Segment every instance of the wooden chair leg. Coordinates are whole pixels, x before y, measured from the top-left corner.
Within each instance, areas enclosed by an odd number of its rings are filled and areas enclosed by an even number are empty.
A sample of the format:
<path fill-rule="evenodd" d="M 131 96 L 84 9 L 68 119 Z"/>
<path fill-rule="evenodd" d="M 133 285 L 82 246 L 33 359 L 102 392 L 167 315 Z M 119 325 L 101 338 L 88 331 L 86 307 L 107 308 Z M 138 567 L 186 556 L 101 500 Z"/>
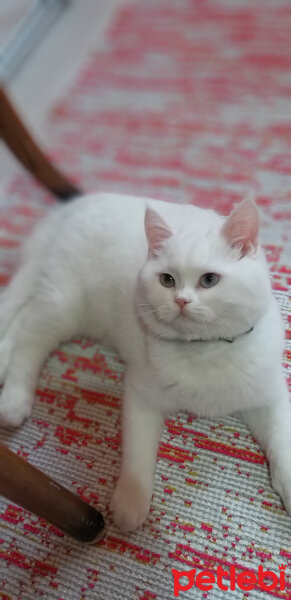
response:
<path fill-rule="evenodd" d="M 94 543 L 99 541 L 103 537 L 105 524 L 101 513 L 59 484 L 4 446 L 0 444 L 0 495 L 43 518 L 63 531 L 70 534 L 79 541 Z"/>
<path fill-rule="evenodd" d="M 83 193 L 52 165 L 35 142 L 12 105 L 3 87 L 0 87 L 0 136 L 12 152 L 27 170 L 45 187 L 61 200 L 66 200 Z"/>

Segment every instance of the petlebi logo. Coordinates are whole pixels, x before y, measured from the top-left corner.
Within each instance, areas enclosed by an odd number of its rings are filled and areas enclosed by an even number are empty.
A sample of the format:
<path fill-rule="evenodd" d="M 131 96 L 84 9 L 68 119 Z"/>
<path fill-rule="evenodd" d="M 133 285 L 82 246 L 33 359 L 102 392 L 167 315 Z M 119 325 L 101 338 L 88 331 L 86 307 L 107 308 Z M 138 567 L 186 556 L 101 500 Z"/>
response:
<path fill-rule="evenodd" d="M 186 571 L 171 570 L 174 578 L 174 596 L 178 597 L 180 592 L 185 592 L 195 587 L 203 591 L 211 591 L 215 585 L 221 590 L 226 591 L 234 591 L 238 589 L 245 591 L 250 591 L 255 588 L 259 588 L 263 591 L 284 591 L 286 587 L 285 574 L 286 565 L 280 564 L 278 574 L 270 570 L 265 569 L 261 564 L 256 571 L 252 570 L 240 570 L 233 564 L 228 571 L 219 565 L 214 571 L 206 570 L 199 570 L 198 574 L 196 568 Z"/>

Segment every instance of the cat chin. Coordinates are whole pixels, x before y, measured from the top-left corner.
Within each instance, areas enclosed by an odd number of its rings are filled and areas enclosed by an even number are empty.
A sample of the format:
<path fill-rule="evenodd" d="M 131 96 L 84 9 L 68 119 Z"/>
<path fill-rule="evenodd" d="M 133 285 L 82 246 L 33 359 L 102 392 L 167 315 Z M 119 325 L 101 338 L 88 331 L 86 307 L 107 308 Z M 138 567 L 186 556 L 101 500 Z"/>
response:
<path fill-rule="evenodd" d="M 172 322 L 168 323 L 160 319 L 154 314 L 146 314 L 138 312 L 139 319 L 144 329 L 156 337 L 161 339 L 183 341 L 190 341 L 201 338 L 201 333 L 198 329 L 196 324 L 195 332 L 193 325 L 195 320 L 188 318 L 186 319 L 179 317 L 174 318 Z M 192 329 L 188 326 L 192 324 Z"/>

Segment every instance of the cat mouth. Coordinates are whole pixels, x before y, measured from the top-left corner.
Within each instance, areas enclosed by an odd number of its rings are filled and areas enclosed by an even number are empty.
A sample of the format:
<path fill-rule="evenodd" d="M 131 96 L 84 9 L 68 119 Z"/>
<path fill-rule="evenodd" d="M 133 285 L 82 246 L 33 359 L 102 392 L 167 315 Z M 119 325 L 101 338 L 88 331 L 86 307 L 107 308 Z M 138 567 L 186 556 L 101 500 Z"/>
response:
<path fill-rule="evenodd" d="M 186 320 L 186 319 L 191 321 L 194 322 L 198 320 L 192 315 L 187 314 L 183 311 L 180 311 L 176 317 L 175 316 L 175 320 L 179 319 Z"/>

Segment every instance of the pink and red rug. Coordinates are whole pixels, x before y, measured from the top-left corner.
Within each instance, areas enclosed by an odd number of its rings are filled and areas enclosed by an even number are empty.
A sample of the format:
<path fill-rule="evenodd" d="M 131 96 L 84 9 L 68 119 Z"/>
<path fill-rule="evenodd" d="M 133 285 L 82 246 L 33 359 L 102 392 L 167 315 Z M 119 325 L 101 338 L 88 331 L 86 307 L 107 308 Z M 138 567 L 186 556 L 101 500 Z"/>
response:
<path fill-rule="evenodd" d="M 290 314 L 287 307 L 291 284 L 290 255 L 291 183 L 291 6 L 289 0 L 237 0 L 149 0 L 127 4 L 120 9 L 109 31 L 103 51 L 93 53 L 72 88 L 52 112 L 47 125 L 51 156 L 87 190 L 113 190 L 196 204 L 226 213 L 248 192 L 254 190 L 261 213 L 262 239 L 269 262 L 275 291 L 285 320 L 287 334 L 284 367 L 290 377 Z M 135 534 L 121 535 L 108 519 L 108 533 L 99 546 L 82 546 L 20 508 L 0 499 L 0 600 L 114 600 L 167 600 L 175 597 L 172 568 L 216 571 L 218 565 L 256 572 L 260 564 L 278 574 L 280 564 L 286 564 L 286 590 L 262 591 L 258 584 L 253 591 L 222 591 L 215 584 L 212 591 L 188 590 L 178 597 L 218 599 L 230 596 L 236 599 L 291 598 L 291 520 L 270 484 L 266 460 L 247 428 L 236 418 L 213 422 L 181 414 L 169 418 L 165 426 L 158 457 L 154 493 L 149 520 Z M 1 431 L 1 441 L 107 513 L 110 498 L 118 473 L 120 457 L 120 406 L 122 391 L 123 366 L 119 358 L 87 340 L 77 340 L 58 349 L 48 361 L 41 376 L 32 418 L 17 432 Z M 8 186 L 0 206 L 0 281 L 4 286 L 16 264 L 19 244 L 27 237 L 34 221 L 47 211 L 54 201 L 22 171 Z"/>

